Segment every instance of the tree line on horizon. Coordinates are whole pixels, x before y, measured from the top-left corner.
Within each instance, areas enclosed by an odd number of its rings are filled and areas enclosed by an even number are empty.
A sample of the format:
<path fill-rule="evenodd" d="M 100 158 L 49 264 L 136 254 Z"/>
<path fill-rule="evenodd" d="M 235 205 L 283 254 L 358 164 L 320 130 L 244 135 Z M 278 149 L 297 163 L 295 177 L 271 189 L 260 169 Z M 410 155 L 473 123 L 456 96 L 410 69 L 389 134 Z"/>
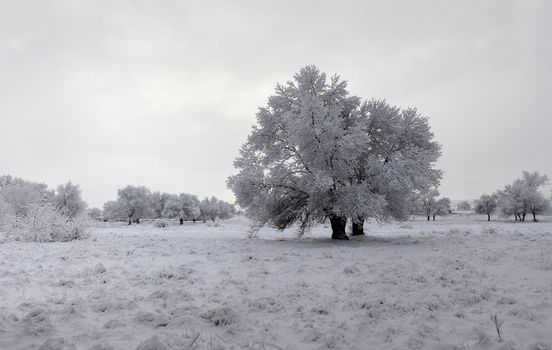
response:
<path fill-rule="evenodd" d="M 231 204 L 215 197 L 206 198 L 199 200 L 197 196 L 184 193 L 176 194 L 153 192 L 142 186 L 127 186 L 119 190 L 117 200 L 105 202 L 103 211 L 97 208 L 87 209 L 87 203 L 82 199 L 80 186 L 69 181 L 51 190 L 46 184 L 29 181 L 8 175 L 0 176 L 0 233 L 14 239 L 28 241 L 68 241 L 85 237 L 90 218 L 109 220 L 122 220 L 139 223 L 141 219 L 178 219 L 182 225 L 186 221 L 226 219 L 236 214 L 236 208 Z"/>
<path fill-rule="evenodd" d="M 225 219 L 229 218 L 236 214 L 236 209 L 234 205 L 214 197 L 206 197 L 200 201 L 196 195 L 185 193 L 176 194 L 168 193 L 154 192 L 143 186 L 132 186 L 130 185 L 118 190 L 116 200 L 106 202 L 103 207 L 103 211 L 95 208 L 91 214 L 94 217 L 100 217 L 106 220 L 126 220 L 130 226 L 133 222 L 139 224 L 141 219 L 177 219 L 181 225 L 186 221 L 195 221 L 200 220 L 204 222 L 208 220 Z"/>

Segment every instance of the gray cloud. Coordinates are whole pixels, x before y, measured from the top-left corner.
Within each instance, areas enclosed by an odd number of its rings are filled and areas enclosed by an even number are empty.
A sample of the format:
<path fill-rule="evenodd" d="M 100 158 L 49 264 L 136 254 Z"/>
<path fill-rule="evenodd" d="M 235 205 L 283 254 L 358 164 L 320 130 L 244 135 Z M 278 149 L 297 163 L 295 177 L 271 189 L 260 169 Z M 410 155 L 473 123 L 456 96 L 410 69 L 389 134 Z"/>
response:
<path fill-rule="evenodd" d="M 2 172 L 55 185 L 70 179 L 81 186 L 89 204 L 99 205 L 115 196 L 116 189 L 127 184 L 139 184 L 163 191 L 184 191 L 233 199 L 224 182 L 233 169 L 232 162 L 254 122 L 257 108 L 263 105 L 277 82 L 288 80 L 302 65 L 315 64 L 328 73 L 338 73 L 350 82 L 351 92 L 363 97 L 387 98 L 393 104 L 416 107 L 430 118 L 436 136 L 445 148 L 439 165 L 445 172 L 441 193 L 456 198 L 471 198 L 495 190 L 519 175 L 522 169 L 535 169 L 552 175 L 552 165 L 549 161 L 551 119 L 547 107 L 552 79 L 552 27 L 546 16 L 552 12 L 551 3 L 543 1 L 381 1 L 377 2 L 357 1 L 199 1 L 55 1 L 51 2 L 5 1 L 0 3 L 0 161 Z"/>

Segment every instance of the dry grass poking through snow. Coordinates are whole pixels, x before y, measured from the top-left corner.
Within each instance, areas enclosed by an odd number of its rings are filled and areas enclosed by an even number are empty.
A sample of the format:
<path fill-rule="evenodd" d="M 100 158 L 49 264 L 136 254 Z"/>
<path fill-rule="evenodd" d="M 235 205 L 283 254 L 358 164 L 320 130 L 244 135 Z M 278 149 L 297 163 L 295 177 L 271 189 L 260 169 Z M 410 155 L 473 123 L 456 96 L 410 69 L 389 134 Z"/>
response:
<path fill-rule="evenodd" d="M 501 349 L 552 350 L 552 222 L 520 224 L 476 221 L 472 216 L 432 223 L 417 221 L 399 225 L 367 225 L 371 236 L 347 242 L 333 242 L 327 239 L 329 228 L 319 227 L 310 236 L 300 240 L 290 232 L 282 233 L 263 229 L 255 239 L 247 239 L 247 221 L 238 218 L 218 225 L 202 224 L 157 228 L 150 224 L 138 226 L 107 226 L 94 228 L 90 239 L 66 243 L 5 242 L 0 244 L 0 349 L 180 349 Z M 499 337 L 496 328 L 501 321 Z"/>

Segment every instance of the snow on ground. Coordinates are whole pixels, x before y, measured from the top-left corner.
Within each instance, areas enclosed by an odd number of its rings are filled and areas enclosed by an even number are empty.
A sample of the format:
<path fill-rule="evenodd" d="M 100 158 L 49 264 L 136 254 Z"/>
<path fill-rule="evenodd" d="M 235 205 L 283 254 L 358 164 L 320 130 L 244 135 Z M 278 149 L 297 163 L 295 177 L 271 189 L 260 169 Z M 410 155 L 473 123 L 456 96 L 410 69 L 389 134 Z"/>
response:
<path fill-rule="evenodd" d="M 368 236 L 352 241 L 330 241 L 328 224 L 319 226 L 307 237 L 299 240 L 293 233 L 262 229 L 254 239 L 248 238 L 248 220 L 237 218 L 216 224 L 188 224 L 160 229 L 149 223 L 129 227 L 121 224 L 93 227 L 90 239 L 66 243 L 0 242 L 0 349 L 307 349 L 520 349 L 535 350 L 552 349 L 552 220 L 537 223 L 487 222 L 478 216 L 461 215 L 434 222 L 418 220 L 400 224 L 380 225 L 376 223 L 367 225 Z M 501 322 L 502 343 L 498 339 L 491 313 Z"/>

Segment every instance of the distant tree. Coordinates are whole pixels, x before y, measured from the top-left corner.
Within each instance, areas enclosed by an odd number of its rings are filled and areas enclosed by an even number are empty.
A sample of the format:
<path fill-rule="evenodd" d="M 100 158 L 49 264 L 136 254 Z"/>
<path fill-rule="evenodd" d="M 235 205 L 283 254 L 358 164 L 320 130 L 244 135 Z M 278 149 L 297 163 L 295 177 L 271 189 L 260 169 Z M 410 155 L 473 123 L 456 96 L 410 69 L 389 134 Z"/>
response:
<path fill-rule="evenodd" d="M 358 97 L 349 95 L 346 82 L 335 76 L 329 79 L 314 66 L 306 66 L 286 85 L 277 85 L 275 94 L 268 99 L 268 105 L 258 110 L 257 122 L 234 164 L 239 173 L 228 179 L 228 186 L 236 195 L 236 201 L 259 226 L 269 224 L 282 230 L 298 222 L 300 233 L 329 217 L 333 239 L 348 239 L 345 230 L 348 218 L 352 218 L 359 232 L 365 218 L 406 218 L 408 212 L 403 195 L 438 184 L 441 173 L 432 167 L 440 154 L 440 147 L 433 139 L 427 120 L 414 109 L 401 109 L 390 105 L 385 101 L 374 100 L 364 103 Z"/>
<path fill-rule="evenodd" d="M 194 195 L 183 193 L 179 195 L 171 195 L 169 199 L 167 200 L 165 209 L 163 213 L 164 216 L 170 218 L 178 218 L 181 226 L 185 220 L 195 220 L 200 215 L 199 202 L 198 198 Z"/>
<path fill-rule="evenodd" d="M 151 207 L 151 210 L 155 219 L 159 219 L 163 217 L 163 212 L 165 211 L 165 207 L 167 202 L 171 197 L 171 194 L 167 193 L 162 193 L 158 191 L 151 193 L 150 203 Z"/>
<path fill-rule="evenodd" d="M 504 189 L 497 191 L 499 207 L 502 215 L 507 217 L 513 215 L 516 221 L 524 221 L 527 210 L 527 203 L 525 203 L 523 199 L 525 190 L 523 183 L 520 179 L 516 179 L 512 184 L 506 185 Z"/>
<path fill-rule="evenodd" d="M 214 197 L 209 198 L 205 198 L 201 201 L 199 205 L 200 213 L 200 217 L 204 222 L 207 220 L 211 220 L 214 222 L 217 218 L 222 219 L 226 219 L 231 217 L 236 214 L 236 210 L 233 205 L 222 200 L 220 200 L 213 196 Z"/>
<path fill-rule="evenodd" d="M 102 210 L 96 207 L 93 207 L 87 210 L 87 215 L 91 218 L 95 219 L 99 219 L 102 218 L 103 214 L 102 215 Z"/>
<path fill-rule="evenodd" d="M 52 199 L 54 209 L 61 213 L 63 215 L 73 218 L 83 213 L 87 206 L 86 202 L 82 199 L 80 187 L 71 183 L 72 182 L 68 182 L 63 185 L 59 185 L 55 194 Z"/>
<path fill-rule="evenodd" d="M 212 220 L 214 222 L 217 217 L 218 217 L 219 213 L 219 209 L 217 204 L 218 200 L 214 197 L 210 198 L 205 197 L 207 198 L 202 199 L 199 206 L 200 210 L 200 216 L 203 222 L 204 222 L 208 219 Z"/>
<path fill-rule="evenodd" d="M 236 215 L 236 210 L 235 206 L 229 203 L 222 200 L 218 200 L 219 211 L 219 215 L 220 219 L 227 219 L 235 215 Z"/>
<path fill-rule="evenodd" d="M 118 197 L 117 201 L 118 210 L 122 210 L 128 219 L 128 224 L 131 225 L 133 220 L 139 224 L 141 218 L 151 215 L 150 203 L 149 203 L 151 194 L 150 190 L 142 186 L 128 186 L 118 190 Z"/>
<path fill-rule="evenodd" d="M 430 221 L 431 217 L 436 213 L 438 209 L 438 205 L 437 198 L 439 196 L 439 192 L 436 188 L 432 188 L 428 190 L 421 193 L 418 198 L 419 207 L 422 213 L 427 216 L 427 221 Z"/>
<path fill-rule="evenodd" d="M 545 175 L 540 175 L 537 171 L 533 172 L 523 171 L 522 178 L 516 180 L 511 184 L 506 186 L 502 191 L 498 191 L 499 203 L 502 213 L 506 216 L 514 215 L 516 221 L 525 221 L 526 214 L 532 214 L 533 221 L 537 221 L 537 215 L 547 212 L 550 206 L 549 202 L 539 190 L 548 183 L 548 177 Z"/>
<path fill-rule="evenodd" d="M 470 211 L 472 209 L 471 204 L 467 201 L 462 201 L 457 204 L 457 209 L 459 210 L 466 211 Z"/>
<path fill-rule="evenodd" d="M 36 183 L 13 177 L 8 175 L 0 177 L 0 193 L 13 216 L 21 218 L 27 215 L 29 209 L 34 205 L 50 204 L 55 192 L 48 189 L 47 185 L 40 183 Z"/>
<path fill-rule="evenodd" d="M 498 196 L 495 194 L 489 195 L 483 194 L 475 203 L 475 212 L 479 214 L 483 214 L 487 215 L 488 221 L 490 221 L 491 215 L 495 213 L 498 206 Z"/>
<path fill-rule="evenodd" d="M 433 221 L 435 221 L 435 219 L 436 215 L 445 216 L 449 215 L 452 211 L 451 206 L 451 202 L 449 198 L 445 197 L 444 197 L 437 200 L 436 205 L 436 209 L 433 214 Z"/>

